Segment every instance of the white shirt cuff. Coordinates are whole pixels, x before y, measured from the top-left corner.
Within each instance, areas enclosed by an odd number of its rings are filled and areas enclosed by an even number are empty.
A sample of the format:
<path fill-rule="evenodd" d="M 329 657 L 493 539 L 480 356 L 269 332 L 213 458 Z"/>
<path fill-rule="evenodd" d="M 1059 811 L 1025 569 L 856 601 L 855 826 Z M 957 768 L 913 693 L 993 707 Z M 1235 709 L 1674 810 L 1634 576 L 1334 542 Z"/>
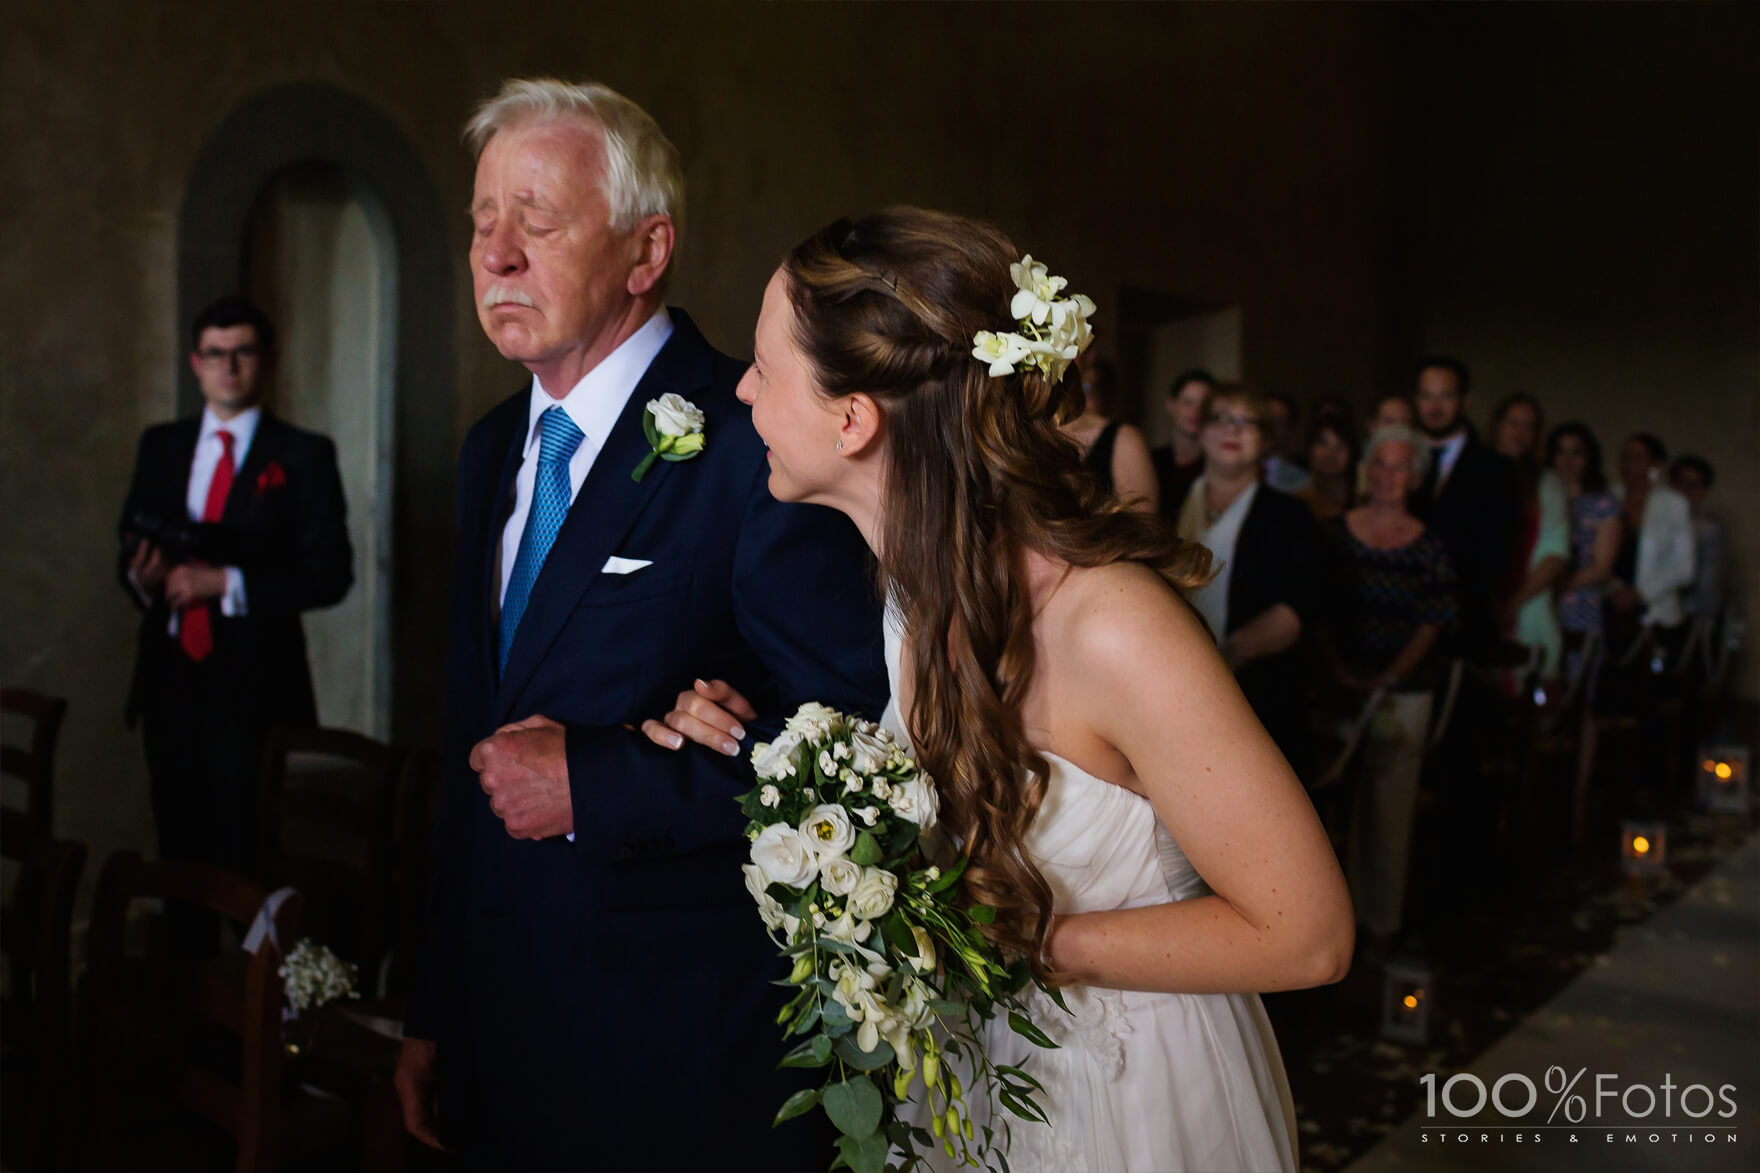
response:
<path fill-rule="evenodd" d="M 248 614 L 244 579 L 240 568 L 230 566 L 225 568 L 227 584 L 225 592 L 219 599 L 221 614 L 225 617 L 241 617 Z"/>
<path fill-rule="evenodd" d="M 128 583 L 143 606 L 150 609 L 154 601 L 152 595 L 144 588 L 134 570 L 131 568 L 126 571 L 126 576 Z"/>

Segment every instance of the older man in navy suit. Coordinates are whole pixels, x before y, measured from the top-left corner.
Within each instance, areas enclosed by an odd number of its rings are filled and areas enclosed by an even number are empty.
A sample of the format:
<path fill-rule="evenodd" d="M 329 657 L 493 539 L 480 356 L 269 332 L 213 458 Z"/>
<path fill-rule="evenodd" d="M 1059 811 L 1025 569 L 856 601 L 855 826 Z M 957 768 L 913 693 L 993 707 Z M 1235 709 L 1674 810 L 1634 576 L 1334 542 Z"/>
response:
<path fill-rule="evenodd" d="M 735 795 L 750 787 L 749 768 L 736 757 L 661 751 L 635 729 L 700 677 L 726 680 L 774 719 L 808 699 L 878 713 L 886 700 L 879 611 L 860 535 L 837 513 L 777 502 L 768 495 L 766 453 L 734 391 L 744 365 L 714 351 L 686 315 L 661 301 L 684 199 L 677 153 L 645 111 L 603 86 L 515 80 L 479 110 L 467 129 L 478 152 L 471 257 L 480 322 L 502 354 L 531 370 L 531 381 L 472 427 L 460 457 L 457 546 L 448 651 L 446 776 L 434 833 L 430 919 L 397 1079 L 410 1131 L 493 1168 L 806 1168 L 818 1157 L 809 1128 L 769 1125 L 791 1085 L 778 1071 L 776 959 L 739 877 L 747 847 Z M 652 460 L 654 435 L 678 433 L 668 459 Z M 662 400 L 656 433 L 643 419 Z"/>

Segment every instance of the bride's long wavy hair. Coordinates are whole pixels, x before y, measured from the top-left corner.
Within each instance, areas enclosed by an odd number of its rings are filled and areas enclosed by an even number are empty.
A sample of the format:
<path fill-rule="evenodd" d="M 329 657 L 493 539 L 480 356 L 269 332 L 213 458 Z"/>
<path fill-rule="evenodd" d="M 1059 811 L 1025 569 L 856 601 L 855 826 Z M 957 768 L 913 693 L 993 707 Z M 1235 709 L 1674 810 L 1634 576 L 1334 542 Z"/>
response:
<path fill-rule="evenodd" d="M 989 224 L 930 210 L 896 206 L 853 222 L 842 218 L 794 248 L 783 264 L 796 322 L 796 338 L 826 396 L 865 392 L 883 406 L 886 450 L 879 558 L 881 587 L 901 610 L 915 681 L 908 726 L 918 754 L 940 788 L 943 823 L 971 855 L 964 882 L 969 897 L 999 910 L 989 936 L 1047 978 L 1041 953 L 1051 914 L 1052 892 L 1025 849 L 1025 838 L 1043 799 L 1050 766 L 1025 740 L 1020 714 L 1035 669 L 1031 605 L 1021 556 L 1027 551 L 1079 568 L 1132 560 L 1149 565 L 1182 590 L 1206 581 L 1210 556 L 1202 547 L 1182 542 L 1164 523 L 1101 494 L 1075 446 L 1058 427 L 1082 413 L 1083 397 L 1075 377 L 1053 384 L 1033 369 L 994 378 L 971 352 L 976 331 L 1013 329 L 1008 307 L 1015 290 L 1009 267 L 1021 254 L 1004 234 Z"/>

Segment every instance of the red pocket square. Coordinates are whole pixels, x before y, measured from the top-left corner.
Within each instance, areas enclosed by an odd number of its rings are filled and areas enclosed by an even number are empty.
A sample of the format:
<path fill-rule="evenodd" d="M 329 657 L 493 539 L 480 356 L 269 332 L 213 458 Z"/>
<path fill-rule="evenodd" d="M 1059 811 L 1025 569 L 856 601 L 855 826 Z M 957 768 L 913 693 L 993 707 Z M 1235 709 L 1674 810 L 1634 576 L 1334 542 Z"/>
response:
<path fill-rule="evenodd" d="M 286 474 L 278 463 L 271 461 L 261 472 L 256 483 L 256 493 L 261 494 L 273 489 L 285 486 L 287 482 Z"/>

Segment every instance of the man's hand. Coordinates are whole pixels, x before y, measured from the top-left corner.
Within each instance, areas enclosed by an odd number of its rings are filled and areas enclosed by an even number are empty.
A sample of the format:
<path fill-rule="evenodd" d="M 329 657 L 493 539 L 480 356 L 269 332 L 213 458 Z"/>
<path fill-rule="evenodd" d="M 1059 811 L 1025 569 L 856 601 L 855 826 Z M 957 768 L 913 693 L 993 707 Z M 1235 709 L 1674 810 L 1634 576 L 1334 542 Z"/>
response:
<path fill-rule="evenodd" d="M 158 594 L 163 590 L 170 567 L 168 562 L 159 549 L 149 542 L 142 539 L 129 562 L 129 571 L 140 588 L 150 594 Z"/>
<path fill-rule="evenodd" d="M 510 837 L 518 839 L 544 839 L 573 832 L 574 826 L 566 754 L 565 727 L 540 715 L 504 727 L 472 748 L 469 761 L 490 801 L 491 810 L 502 820 Z"/>
<path fill-rule="evenodd" d="M 175 609 L 222 596 L 227 590 L 227 576 L 225 567 L 184 564 L 171 569 L 165 577 L 165 594 L 168 604 Z"/>
<path fill-rule="evenodd" d="M 434 1125 L 434 1095 L 437 1073 L 437 1044 L 430 1040 L 404 1038 L 394 1076 L 394 1086 L 400 1102 L 405 1127 L 410 1135 L 435 1149 L 443 1148 Z"/>

